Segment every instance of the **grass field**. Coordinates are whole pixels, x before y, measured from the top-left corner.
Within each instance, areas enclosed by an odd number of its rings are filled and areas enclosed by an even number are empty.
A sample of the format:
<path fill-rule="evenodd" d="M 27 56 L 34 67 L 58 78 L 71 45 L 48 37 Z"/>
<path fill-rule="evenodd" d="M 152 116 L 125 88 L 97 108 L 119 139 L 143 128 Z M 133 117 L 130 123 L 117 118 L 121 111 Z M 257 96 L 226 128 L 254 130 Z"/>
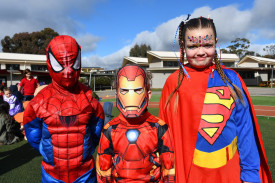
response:
<path fill-rule="evenodd" d="M 39 153 L 34 150 L 26 141 L 21 141 L 21 142 L 11 145 L 0 146 L 0 183 L 10 183 L 14 182 L 25 183 L 35 183 L 40 182 L 41 176 L 41 164 L 42 158 Z M 275 178 L 275 133 L 274 134 L 275 128 L 275 118 L 269 117 L 257 117 L 259 122 L 260 127 L 266 151 L 267 157 L 273 177 Z M 149 108 L 149 112 L 158 117 L 158 108 Z M 119 112 L 117 108 L 113 108 L 112 116 L 118 116 Z"/>

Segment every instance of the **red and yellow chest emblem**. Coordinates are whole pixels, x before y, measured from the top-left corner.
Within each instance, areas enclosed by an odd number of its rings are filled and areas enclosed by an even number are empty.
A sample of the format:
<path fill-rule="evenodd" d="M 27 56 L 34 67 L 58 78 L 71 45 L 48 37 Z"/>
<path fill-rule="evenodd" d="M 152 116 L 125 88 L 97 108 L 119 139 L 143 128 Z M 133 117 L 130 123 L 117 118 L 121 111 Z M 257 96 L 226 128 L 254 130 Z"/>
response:
<path fill-rule="evenodd" d="M 222 86 L 220 87 L 216 87 L 208 88 L 205 97 L 203 109 L 199 128 L 199 132 L 206 141 L 212 145 L 213 145 L 222 132 L 227 122 L 231 115 L 232 111 L 235 107 L 235 103 L 231 95 L 230 96 L 230 91 L 228 87 Z"/>

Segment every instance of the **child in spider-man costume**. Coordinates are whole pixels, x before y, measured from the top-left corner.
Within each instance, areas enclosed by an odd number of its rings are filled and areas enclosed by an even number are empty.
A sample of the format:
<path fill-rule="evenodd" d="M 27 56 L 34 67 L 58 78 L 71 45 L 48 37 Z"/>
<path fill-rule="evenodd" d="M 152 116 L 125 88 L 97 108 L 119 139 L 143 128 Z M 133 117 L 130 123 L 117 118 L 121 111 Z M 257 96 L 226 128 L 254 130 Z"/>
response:
<path fill-rule="evenodd" d="M 104 117 L 103 109 L 97 100 L 92 97 L 92 91 L 87 87 L 78 82 L 81 68 L 81 49 L 77 42 L 71 36 L 59 36 L 52 39 L 47 48 L 47 64 L 50 75 L 52 78 L 52 83 L 39 92 L 35 98 L 31 100 L 24 113 L 24 124 L 26 136 L 30 145 L 40 152 L 43 158 L 42 167 L 42 175 L 41 182 L 54 182 L 58 183 L 69 182 L 79 183 L 88 182 L 96 182 L 93 154 L 95 149 L 98 144 L 103 123 Z"/>
<path fill-rule="evenodd" d="M 117 91 L 116 95 L 117 101 L 117 108 L 120 110 L 121 114 L 105 125 L 102 132 L 98 150 L 97 165 L 98 182 L 175 182 L 174 154 L 168 126 L 163 121 L 150 114 L 147 109 L 148 102 L 151 96 L 150 86 L 144 70 L 137 66 L 129 65 L 120 69 L 117 76 Z"/>

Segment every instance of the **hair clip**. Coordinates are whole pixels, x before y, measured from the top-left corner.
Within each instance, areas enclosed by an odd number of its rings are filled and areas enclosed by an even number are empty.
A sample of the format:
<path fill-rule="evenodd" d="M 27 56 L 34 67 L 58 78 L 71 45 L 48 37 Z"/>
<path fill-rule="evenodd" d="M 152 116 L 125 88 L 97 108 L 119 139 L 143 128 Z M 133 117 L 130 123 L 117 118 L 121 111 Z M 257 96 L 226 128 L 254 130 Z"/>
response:
<path fill-rule="evenodd" d="M 210 14 L 209 14 L 207 19 L 210 20 Z"/>

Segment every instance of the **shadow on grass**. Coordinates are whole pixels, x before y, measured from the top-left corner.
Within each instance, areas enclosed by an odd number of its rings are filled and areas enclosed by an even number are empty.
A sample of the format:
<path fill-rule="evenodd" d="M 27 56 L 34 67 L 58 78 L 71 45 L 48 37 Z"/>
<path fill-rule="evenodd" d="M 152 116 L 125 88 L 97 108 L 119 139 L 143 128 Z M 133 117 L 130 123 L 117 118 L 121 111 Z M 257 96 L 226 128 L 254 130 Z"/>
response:
<path fill-rule="evenodd" d="M 34 158 L 41 155 L 39 153 L 31 147 L 28 143 L 26 143 L 21 146 L 17 148 L 11 150 L 0 152 L 0 163 L 1 167 L 0 171 L 0 175 L 4 174 L 31 161 Z"/>

